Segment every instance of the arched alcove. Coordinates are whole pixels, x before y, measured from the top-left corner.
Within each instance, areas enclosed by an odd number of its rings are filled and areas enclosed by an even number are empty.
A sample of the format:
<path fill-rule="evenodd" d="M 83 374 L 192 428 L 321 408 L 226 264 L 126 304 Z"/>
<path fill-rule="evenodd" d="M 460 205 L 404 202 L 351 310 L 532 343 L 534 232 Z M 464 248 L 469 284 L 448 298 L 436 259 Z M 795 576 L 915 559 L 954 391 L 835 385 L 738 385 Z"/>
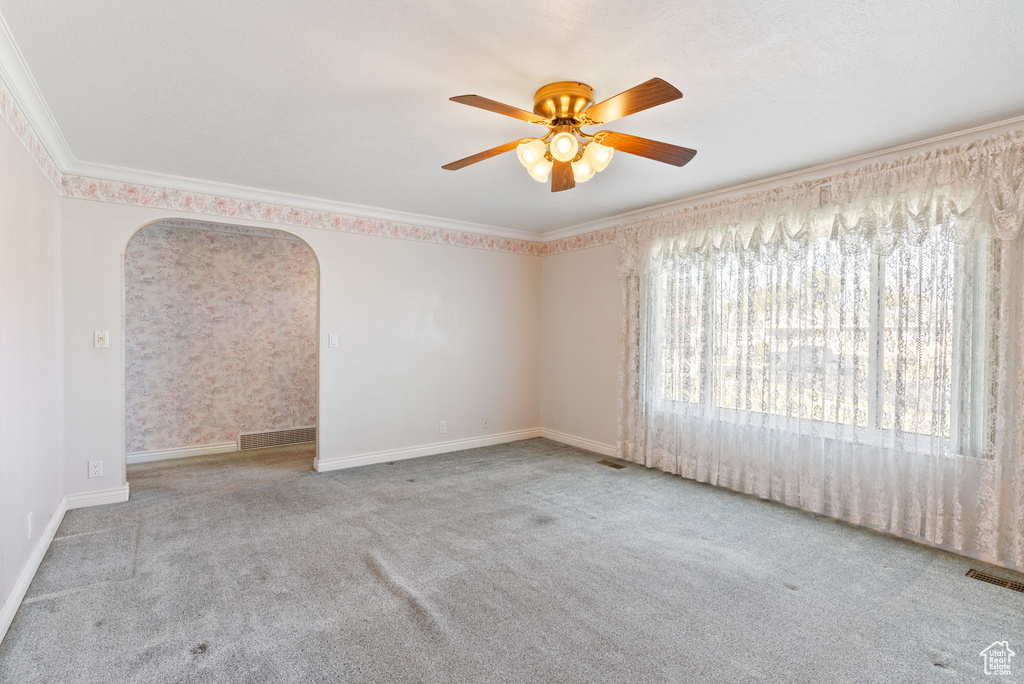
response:
<path fill-rule="evenodd" d="M 128 463 L 236 450 L 241 434 L 268 434 L 270 441 L 314 435 L 317 423 L 319 266 L 312 248 L 297 236 L 281 231 L 174 218 L 141 227 L 127 243 L 124 262 L 125 440 Z"/>

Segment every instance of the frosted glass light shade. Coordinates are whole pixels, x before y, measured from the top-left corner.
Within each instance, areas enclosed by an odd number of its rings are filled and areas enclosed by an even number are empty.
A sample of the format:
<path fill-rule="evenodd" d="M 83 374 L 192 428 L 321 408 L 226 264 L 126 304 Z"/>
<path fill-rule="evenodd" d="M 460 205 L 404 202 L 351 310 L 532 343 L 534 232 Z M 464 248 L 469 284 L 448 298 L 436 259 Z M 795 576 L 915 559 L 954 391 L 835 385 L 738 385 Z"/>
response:
<path fill-rule="evenodd" d="M 530 169 L 536 164 L 544 158 L 545 150 L 545 144 L 540 140 L 535 138 L 524 141 L 517 146 L 517 156 L 525 168 Z"/>
<path fill-rule="evenodd" d="M 542 157 L 541 160 L 528 169 L 531 176 L 536 180 L 543 183 L 547 182 L 553 166 L 553 162 Z"/>
<path fill-rule="evenodd" d="M 580 183 L 586 182 L 594 176 L 596 172 L 584 155 L 584 158 L 571 164 L 575 182 Z"/>
<path fill-rule="evenodd" d="M 591 142 L 586 145 L 584 153 L 584 160 L 588 161 L 594 170 L 597 172 L 603 171 L 608 165 L 612 158 L 614 152 L 614 148 L 595 142 Z"/>
<path fill-rule="evenodd" d="M 562 132 L 555 135 L 552 139 L 549 147 L 551 155 L 555 160 L 563 162 L 571 161 L 576 155 L 578 151 L 579 145 L 574 135 L 567 132 Z"/>

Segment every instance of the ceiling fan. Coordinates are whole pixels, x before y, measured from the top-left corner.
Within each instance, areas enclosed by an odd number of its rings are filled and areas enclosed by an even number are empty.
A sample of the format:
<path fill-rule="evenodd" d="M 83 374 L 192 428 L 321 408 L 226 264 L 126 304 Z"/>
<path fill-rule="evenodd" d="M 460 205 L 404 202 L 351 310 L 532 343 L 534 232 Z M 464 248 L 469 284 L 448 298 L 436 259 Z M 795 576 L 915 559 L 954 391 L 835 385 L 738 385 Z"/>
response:
<path fill-rule="evenodd" d="M 447 170 L 456 170 L 515 149 L 521 162 L 535 180 L 546 183 L 550 175 L 552 193 L 566 190 L 588 180 L 607 167 L 615 150 L 682 167 L 695 156 L 697 150 L 612 131 L 600 131 L 592 135 L 583 132 L 580 127 L 602 125 L 641 111 L 681 98 L 683 93 L 660 78 L 655 78 L 594 105 L 594 90 L 589 86 L 580 82 L 563 81 L 545 85 L 535 93 L 533 113 L 476 95 L 455 96 L 449 100 L 544 126 L 549 130 L 543 137 L 519 139 L 443 166 Z"/>

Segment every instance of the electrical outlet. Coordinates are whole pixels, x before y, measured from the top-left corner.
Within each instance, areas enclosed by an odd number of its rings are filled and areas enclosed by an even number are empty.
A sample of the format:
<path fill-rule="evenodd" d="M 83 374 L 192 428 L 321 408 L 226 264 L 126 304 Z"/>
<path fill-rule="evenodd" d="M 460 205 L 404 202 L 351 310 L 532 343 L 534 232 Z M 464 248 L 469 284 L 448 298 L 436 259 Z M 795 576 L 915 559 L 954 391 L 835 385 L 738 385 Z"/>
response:
<path fill-rule="evenodd" d="M 446 421 L 440 421 L 439 424 L 439 434 L 446 434 L 447 430 L 447 428 Z"/>
<path fill-rule="evenodd" d="M 94 348 L 105 348 L 109 347 L 109 331 L 98 331 L 94 331 Z"/>
<path fill-rule="evenodd" d="M 489 429 L 489 418 L 485 417 L 482 421 L 482 429 L 486 430 Z"/>
<path fill-rule="evenodd" d="M 103 460 L 88 461 L 88 478 L 97 478 L 103 476 Z"/>
<path fill-rule="evenodd" d="M 33 513 L 29 512 L 27 516 L 27 534 L 26 539 L 31 540 L 32 538 L 33 517 Z"/>

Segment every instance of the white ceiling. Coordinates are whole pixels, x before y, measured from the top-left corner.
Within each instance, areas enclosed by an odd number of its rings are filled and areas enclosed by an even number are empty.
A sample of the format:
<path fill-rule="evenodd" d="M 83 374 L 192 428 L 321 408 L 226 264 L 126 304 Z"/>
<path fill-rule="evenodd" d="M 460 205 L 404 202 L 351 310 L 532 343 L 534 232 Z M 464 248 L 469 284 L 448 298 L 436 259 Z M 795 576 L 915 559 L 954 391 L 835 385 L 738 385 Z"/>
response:
<path fill-rule="evenodd" d="M 131 3 L 106 0 L 0 0 L 0 10 L 74 159 L 527 231 L 547 232 L 731 185 L 1024 114 L 1024 3 L 1019 0 L 937 1 L 866 0 L 826 3 L 815 0 L 579 0 L 569 3 L 450 0 L 387 2 L 320 0 L 169 0 Z M 553 80 L 580 80 L 593 86 L 601 100 L 657 75 L 683 90 L 684 99 L 618 121 L 610 128 L 698 149 L 696 160 L 681 169 L 620 153 L 605 172 L 573 190 L 555 194 L 529 178 L 512 153 L 451 173 L 440 165 L 539 130 L 530 124 L 447 101 L 453 95 L 475 93 L 531 110 L 534 89 Z"/>

